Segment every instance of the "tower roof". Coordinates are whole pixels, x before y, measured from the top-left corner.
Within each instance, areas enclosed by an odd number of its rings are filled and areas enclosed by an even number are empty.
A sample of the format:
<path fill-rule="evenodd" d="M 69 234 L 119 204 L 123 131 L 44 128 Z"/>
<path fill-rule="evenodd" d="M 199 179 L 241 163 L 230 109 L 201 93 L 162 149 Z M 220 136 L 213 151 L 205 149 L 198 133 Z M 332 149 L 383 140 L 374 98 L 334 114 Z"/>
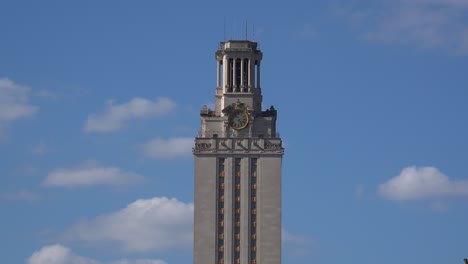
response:
<path fill-rule="evenodd" d="M 220 42 L 220 50 L 227 50 L 238 51 L 242 50 L 249 51 L 256 51 L 257 49 L 257 42 L 250 41 L 246 40 L 228 40 L 230 41 Z"/>

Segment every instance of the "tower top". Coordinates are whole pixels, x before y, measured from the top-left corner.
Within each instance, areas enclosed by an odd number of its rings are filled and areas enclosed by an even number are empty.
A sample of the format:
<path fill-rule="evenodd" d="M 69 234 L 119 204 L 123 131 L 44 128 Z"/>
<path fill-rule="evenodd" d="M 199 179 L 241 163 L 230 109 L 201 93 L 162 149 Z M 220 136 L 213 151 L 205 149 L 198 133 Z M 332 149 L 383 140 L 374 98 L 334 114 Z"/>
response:
<path fill-rule="evenodd" d="M 217 60 L 221 60 L 224 55 L 227 55 L 227 57 L 235 58 L 250 58 L 258 60 L 261 60 L 262 56 L 262 52 L 258 48 L 258 43 L 253 41 L 245 40 L 230 40 L 226 41 L 220 42 L 219 49 L 215 53 Z"/>
<path fill-rule="evenodd" d="M 257 42 L 254 42 L 246 40 L 228 40 L 230 41 L 220 42 L 220 50 L 227 50 L 240 51 L 238 50 L 247 51 L 256 51 L 257 49 Z"/>
<path fill-rule="evenodd" d="M 260 85 L 260 65 L 263 55 L 258 46 L 257 42 L 246 40 L 231 40 L 220 42 L 220 47 L 215 53 L 215 58 L 217 62 L 217 75 L 216 98 L 216 113 L 222 115 L 225 108 L 239 101 L 254 111 L 261 112 L 261 107 L 262 99 Z"/>

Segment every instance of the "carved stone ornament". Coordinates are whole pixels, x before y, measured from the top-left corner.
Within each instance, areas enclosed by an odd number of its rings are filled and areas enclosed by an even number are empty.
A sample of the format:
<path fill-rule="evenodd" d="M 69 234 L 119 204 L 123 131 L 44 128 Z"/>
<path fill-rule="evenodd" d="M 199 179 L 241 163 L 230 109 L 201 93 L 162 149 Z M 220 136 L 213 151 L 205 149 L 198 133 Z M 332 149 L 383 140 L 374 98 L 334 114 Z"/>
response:
<path fill-rule="evenodd" d="M 196 143 L 195 145 L 195 149 L 198 150 L 207 150 L 211 149 L 211 143 Z"/>
<path fill-rule="evenodd" d="M 248 106 L 238 100 L 236 103 L 233 103 L 225 107 L 222 111 L 225 115 L 229 115 L 230 113 L 236 109 L 241 109 L 247 111 L 249 111 L 250 110 Z"/>
<path fill-rule="evenodd" d="M 259 143 L 262 142 L 258 139 L 253 139 L 252 141 L 253 145 L 261 149 L 262 148 Z"/>
<path fill-rule="evenodd" d="M 282 148 L 282 144 L 280 143 L 274 144 L 276 143 L 265 142 L 265 149 L 268 150 L 281 150 Z"/>
<path fill-rule="evenodd" d="M 226 148 L 226 149 L 230 150 L 231 148 L 228 144 L 228 140 L 223 140 L 219 143 L 222 143 L 220 144 Z"/>

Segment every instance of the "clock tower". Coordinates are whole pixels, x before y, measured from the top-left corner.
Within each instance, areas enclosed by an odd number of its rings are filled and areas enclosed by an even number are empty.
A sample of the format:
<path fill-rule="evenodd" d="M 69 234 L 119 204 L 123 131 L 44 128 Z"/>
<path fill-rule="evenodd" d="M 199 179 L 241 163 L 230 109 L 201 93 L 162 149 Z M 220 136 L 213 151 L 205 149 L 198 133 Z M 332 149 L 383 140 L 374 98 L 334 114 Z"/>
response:
<path fill-rule="evenodd" d="M 277 112 L 273 106 L 262 111 L 262 96 L 260 84 L 260 67 L 263 53 L 258 49 L 256 42 L 244 40 L 231 40 L 221 43 L 215 54 L 217 65 L 217 81 L 214 110 L 204 106 L 200 111 L 201 129 L 195 140 L 193 151 L 195 162 L 194 264 L 281 264 L 281 164 L 284 151 L 281 139 L 276 131 Z"/>

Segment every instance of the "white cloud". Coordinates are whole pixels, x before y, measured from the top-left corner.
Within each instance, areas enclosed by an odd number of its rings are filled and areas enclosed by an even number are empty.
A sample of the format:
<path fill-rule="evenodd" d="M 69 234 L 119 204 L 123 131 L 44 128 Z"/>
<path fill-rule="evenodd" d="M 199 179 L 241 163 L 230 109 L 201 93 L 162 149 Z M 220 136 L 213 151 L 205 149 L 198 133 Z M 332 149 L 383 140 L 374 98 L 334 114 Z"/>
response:
<path fill-rule="evenodd" d="M 79 223 L 66 232 L 65 236 L 71 239 L 92 242 L 115 242 L 124 252 L 130 252 L 161 251 L 174 249 L 179 250 L 185 248 L 189 248 L 192 243 L 193 231 L 193 204 L 181 202 L 176 199 L 171 199 L 164 197 L 156 197 L 149 199 L 140 199 L 130 204 L 125 208 L 115 212 L 99 216 L 91 220 L 83 221 Z"/>
<path fill-rule="evenodd" d="M 378 194 L 385 198 L 393 200 L 410 200 L 435 197 L 448 196 L 468 196 L 468 180 L 454 181 L 450 179 L 436 168 L 432 167 L 419 167 L 411 166 L 403 169 L 399 175 L 380 185 L 378 190 Z"/>
<path fill-rule="evenodd" d="M 31 257 L 27 260 L 27 264 L 98 264 L 98 262 L 94 260 L 82 257 L 75 254 L 69 249 L 61 245 L 57 244 L 56 245 L 48 246 L 42 248 L 38 251 L 34 252 Z"/>
<path fill-rule="evenodd" d="M 410 43 L 422 48 L 441 48 L 462 54 L 468 54 L 468 23 L 467 19 L 468 11 L 468 1 L 462 0 L 380 0 L 364 7 L 356 5 L 344 7 L 344 5 L 339 7 L 339 13 L 345 17 L 364 34 L 365 38 L 371 41 L 390 43 Z"/>
<path fill-rule="evenodd" d="M 33 253 L 31 257 L 27 259 L 27 264 L 106 264 L 104 263 L 111 264 L 166 264 L 166 262 L 159 260 L 145 259 L 127 260 L 127 259 L 109 262 L 101 262 L 88 258 L 77 255 L 68 248 L 64 246 L 59 244 L 54 244 L 56 245 L 44 246 L 39 250 Z"/>
<path fill-rule="evenodd" d="M 132 260 L 124 259 L 126 260 L 121 260 L 112 262 L 109 264 L 165 264 L 167 263 L 161 260 L 142 259 Z"/>
<path fill-rule="evenodd" d="M 192 148 L 194 144 L 194 139 L 187 137 L 174 137 L 176 138 L 163 139 L 159 138 L 155 138 L 144 144 L 143 147 L 144 154 L 148 157 L 158 159 L 171 159 L 176 157 L 190 155 L 192 151 Z"/>
<path fill-rule="evenodd" d="M 98 185 L 126 185 L 141 181 L 144 177 L 135 173 L 124 171 L 117 167 L 101 167 L 93 163 L 89 164 L 86 164 L 80 167 L 71 169 L 61 168 L 56 169 L 50 172 L 42 184 L 48 187 L 76 187 Z"/>
<path fill-rule="evenodd" d="M 164 116 L 174 111 L 176 107 L 176 104 L 168 98 L 158 98 L 154 101 L 148 100 L 144 98 L 140 98 L 136 97 L 126 103 L 120 104 L 115 104 L 114 101 L 109 101 L 104 112 L 102 113 L 96 113 L 89 115 L 84 128 L 85 132 L 105 132 L 118 130 L 125 126 L 125 123 L 133 119 L 139 119 Z"/>
<path fill-rule="evenodd" d="M 27 117 L 32 115 L 38 111 L 38 107 L 30 104 L 29 101 L 30 92 L 30 88 L 26 86 L 19 85 L 8 79 L 2 78 L 0 81 L 0 130 L 11 122 L 21 118 Z"/>

